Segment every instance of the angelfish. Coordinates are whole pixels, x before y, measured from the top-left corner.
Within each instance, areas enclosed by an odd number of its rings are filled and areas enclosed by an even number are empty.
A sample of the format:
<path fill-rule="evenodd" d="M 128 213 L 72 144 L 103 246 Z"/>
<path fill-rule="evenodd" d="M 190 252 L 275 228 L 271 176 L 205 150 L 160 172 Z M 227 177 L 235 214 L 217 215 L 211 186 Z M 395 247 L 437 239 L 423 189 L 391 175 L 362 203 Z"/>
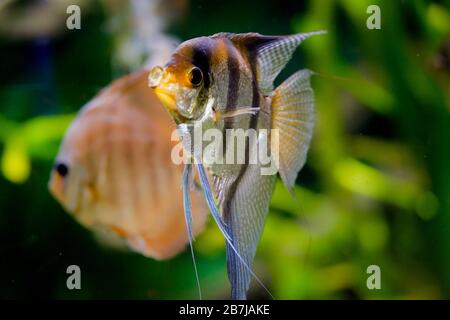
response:
<path fill-rule="evenodd" d="M 204 154 L 192 144 L 192 133 L 198 128 L 205 130 L 212 128 L 222 130 L 224 139 L 221 146 L 224 153 L 235 152 L 235 145 L 226 140 L 228 129 L 277 130 L 279 139 L 275 144 L 278 148 L 278 172 L 285 185 L 292 191 L 298 173 L 305 163 L 314 127 L 314 98 L 310 83 L 311 72 L 305 69 L 296 72 L 274 90 L 273 85 L 274 80 L 290 59 L 297 46 L 308 37 L 325 32 L 318 32 L 281 36 L 266 36 L 255 33 L 236 34 L 220 33 L 212 36 L 195 38 L 180 44 L 164 67 L 153 67 L 149 74 L 149 85 L 155 92 L 175 121 L 182 140 L 191 142 L 185 146 L 193 161 L 186 163 L 183 184 L 186 221 L 192 223 L 189 190 L 193 162 L 197 168 L 206 201 L 213 217 L 226 240 L 227 267 L 232 299 L 246 299 L 252 275 L 262 284 L 252 271 L 252 264 L 268 210 L 277 175 L 261 175 L 261 163 L 249 163 L 250 155 L 254 154 L 261 141 L 245 139 L 245 163 L 227 163 L 206 165 L 203 161 Z"/>

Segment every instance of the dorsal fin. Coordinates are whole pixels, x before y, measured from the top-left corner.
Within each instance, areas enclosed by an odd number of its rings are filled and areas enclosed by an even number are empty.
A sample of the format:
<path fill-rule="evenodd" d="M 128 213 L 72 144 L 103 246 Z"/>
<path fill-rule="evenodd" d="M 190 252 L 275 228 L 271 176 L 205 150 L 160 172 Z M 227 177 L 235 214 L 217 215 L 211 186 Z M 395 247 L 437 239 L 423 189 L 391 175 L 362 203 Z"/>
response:
<path fill-rule="evenodd" d="M 258 33 L 245 33 L 241 34 L 223 33 L 215 35 L 217 37 L 223 36 L 227 37 L 238 46 L 244 46 L 250 54 L 250 57 L 256 61 L 256 67 L 257 79 L 260 90 L 265 95 L 269 95 L 273 89 L 273 83 L 275 79 L 291 58 L 294 51 L 301 42 L 312 35 L 325 34 L 326 30 L 306 33 L 283 36 L 265 36 Z"/>

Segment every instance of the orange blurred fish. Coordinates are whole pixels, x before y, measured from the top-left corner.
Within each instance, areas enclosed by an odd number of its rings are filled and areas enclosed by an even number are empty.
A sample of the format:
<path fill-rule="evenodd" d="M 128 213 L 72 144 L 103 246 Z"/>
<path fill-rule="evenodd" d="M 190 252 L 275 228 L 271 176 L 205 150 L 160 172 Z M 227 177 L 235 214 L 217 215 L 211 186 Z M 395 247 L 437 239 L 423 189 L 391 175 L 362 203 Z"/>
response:
<path fill-rule="evenodd" d="M 127 242 L 131 248 L 147 256 L 157 259 L 170 258 L 183 250 L 188 240 L 183 211 L 183 200 L 180 182 L 182 177 L 182 167 L 174 165 L 171 159 L 171 150 L 175 142 L 171 142 L 171 134 L 176 127 L 154 94 L 147 87 L 148 70 L 142 70 L 115 81 L 95 97 L 91 102 L 84 106 L 66 133 L 52 171 L 49 188 L 54 197 L 84 226 L 90 228 L 111 231 Z M 203 229 L 207 215 L 206 207 L 194 192 L 193 229 L 196 234 Z"/>

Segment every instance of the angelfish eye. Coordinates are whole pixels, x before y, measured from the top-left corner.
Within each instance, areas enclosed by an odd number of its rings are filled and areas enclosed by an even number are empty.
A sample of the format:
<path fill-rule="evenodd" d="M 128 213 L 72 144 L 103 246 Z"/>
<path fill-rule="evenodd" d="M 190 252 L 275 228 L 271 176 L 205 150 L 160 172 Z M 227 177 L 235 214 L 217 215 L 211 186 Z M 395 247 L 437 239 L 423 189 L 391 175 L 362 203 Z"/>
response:
<path fill-rule="evenodd" d="M 203 79 L 203 75 L 201 70 L 197 67 L 195 67 L 191 69 L 189 73 L 189 80 L 193 86 L 198 86 L 202 83 Z"/>
<path fill-rule="evenodd" d="M 55 169 L 57 172 L 61 177 L 65 177 L 69 172 L 69 169 L 67 165 L 63 163 L 58 163 L 55 165 Z"/>

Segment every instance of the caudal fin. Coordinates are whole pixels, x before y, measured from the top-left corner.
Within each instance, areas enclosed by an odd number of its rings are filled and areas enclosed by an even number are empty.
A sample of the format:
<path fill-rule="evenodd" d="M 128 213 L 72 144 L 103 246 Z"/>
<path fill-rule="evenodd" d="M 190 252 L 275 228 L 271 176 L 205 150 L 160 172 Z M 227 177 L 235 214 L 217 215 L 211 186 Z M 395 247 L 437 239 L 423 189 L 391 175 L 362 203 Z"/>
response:
<path fill-rule="evenodd" d="M 281 84 L 272 94 L 272 129 L 279 129 L 279 140 L 273 142 L 278 143 L 279 157 L 279 173 L 285 185 L 292 192 L 298 173 L 301 169 L 306 161 L 307 153 L 311 140 L 314 126 L 314 95 L 310 83 L 311 71 L 304 69 L 295 73 Z"/>

